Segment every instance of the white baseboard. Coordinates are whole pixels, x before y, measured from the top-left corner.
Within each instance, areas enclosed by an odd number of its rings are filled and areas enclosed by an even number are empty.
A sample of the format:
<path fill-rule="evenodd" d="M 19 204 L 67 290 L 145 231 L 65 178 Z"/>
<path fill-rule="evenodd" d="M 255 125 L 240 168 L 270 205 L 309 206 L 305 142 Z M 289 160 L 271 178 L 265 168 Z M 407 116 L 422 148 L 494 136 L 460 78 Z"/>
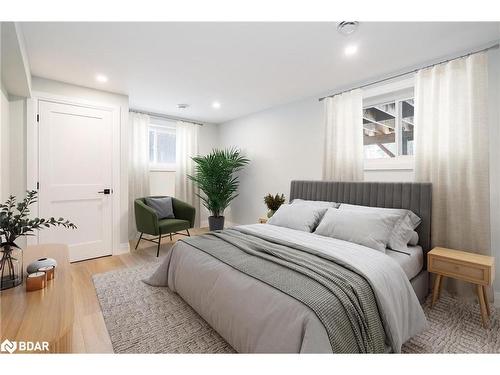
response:
<path fill-rule="evenodd" d="M 122 243 L 120 244 L 118 249 L 116 249 L 113 251 L 113 255 L 118 255 L 125 254 L 130 252 L 130 246 L 129 242 L 125 242 L 127 243 Z"/>
<path fill-rule="evenodd" d="M 494 305 L 496 308 L 500 308 L 500 292 L 495 292 L 494 295 Z"/>

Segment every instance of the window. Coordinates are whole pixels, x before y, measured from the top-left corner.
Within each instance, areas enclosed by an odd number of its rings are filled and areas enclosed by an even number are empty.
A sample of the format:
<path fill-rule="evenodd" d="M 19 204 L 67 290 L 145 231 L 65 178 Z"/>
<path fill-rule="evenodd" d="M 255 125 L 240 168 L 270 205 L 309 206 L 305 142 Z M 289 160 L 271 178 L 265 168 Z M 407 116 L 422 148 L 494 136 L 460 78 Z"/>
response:
<path fill-rule="evenodd" d="M 366 106 L 363 111 L 363 126 L 364 154 L 366 159 L 394 158 L 398 156 L 409 155 L 413 155 L 414 125 L 414 98 L 409 98 L 392 100 L 379 103 L 374 105 Z"/>
<path fill-rule="evenodd" d="M 151 118 L 149 129 L 149 160 L 151 169 L 160 170 L 168 170 L 172 171 L 175 170 L 176 160 L 176 134 L 175 123 L 161 119 Z"/>

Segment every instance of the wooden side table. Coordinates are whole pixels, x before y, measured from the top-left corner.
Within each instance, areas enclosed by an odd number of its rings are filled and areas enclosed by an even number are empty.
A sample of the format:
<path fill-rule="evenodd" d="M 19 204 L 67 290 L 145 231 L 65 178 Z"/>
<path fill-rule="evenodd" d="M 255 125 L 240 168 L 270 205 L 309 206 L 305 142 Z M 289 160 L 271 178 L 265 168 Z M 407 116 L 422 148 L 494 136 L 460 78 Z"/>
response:
<path fill-rule="evenodd" d="M 436 247 L 428 253 L 428 271 L 436 274 L 433 288 L 432 307 L 439 297 L 441 289 L 443 277 L 449 277 L 465 281 L 470 282 L 476 285 L 476 291 L 480 306 L 482 321 L 484 327 L 488 326 L 488 318 L 490 314 L 489 303 L 486 293 L 486 286 L 492 285 L 495 276 L 494 259 L 493 257 L 467 252 L 438 247 Z"/>
<path fill-rule="evenodd" d="M 266 224 L 268 220 L 268 218 L 266 217 L 261 217 L 258 219 L 258 223 L 262 224 Z"/>
<path fill-rule="evenodd" d="M 49 281 L 47 287 L 41 290 L 26 292 L 25 279 L 23 285 L 10 289 L 1 292 L 0 325 L 0 343 L 5 340 L 16 341 L 48 342 L 48 353 L 72 353 L 72 347 L 74 316 L 74 303 L 72 278 L 69 260 L 68 246 L 60 244 L 45 244 L 27 247 L 24 251 L 24 264 L 26 265 L 37 259 L 44 257 L 54 258 L 57 262 L 54 279 Z"/>

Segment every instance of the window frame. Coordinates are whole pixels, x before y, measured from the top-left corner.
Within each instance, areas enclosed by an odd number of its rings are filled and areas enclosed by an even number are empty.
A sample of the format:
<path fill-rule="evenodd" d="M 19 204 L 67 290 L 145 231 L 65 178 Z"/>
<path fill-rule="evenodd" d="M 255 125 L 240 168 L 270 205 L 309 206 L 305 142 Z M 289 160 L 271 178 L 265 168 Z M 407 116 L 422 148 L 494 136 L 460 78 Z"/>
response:
<path fill-rule="evenodd" d="M 395 101 L 400 102 L 407 99 L 414 98 L 414 76 L 404 79 L 390 82 L 386 84 L 370 88 L 363 90 L 363 110 L 367 107 Z M 364 171 L 385 170 L 414 170 L 414 155 L 400 155 L 402 145 L 400 141 L 401 136 L 400 115 L 399 117 L 400 106 L 396 104 L 396 115 L 395 120 L 396 132 L 395 137 L 398 154 L 394 157 L 388 158 L 378 158 L 370 159 L 364 158 Z"/>
<path fill-rule="evenodd" d="M 157 163 L 157 133 L 170 134 L 176 135 L 176 127 L 174 122 L 160 119 L 151 118 L 148 127 L 148 141 L 149 143 L 151 129 L 154 131 L 154 137 L 153 146 L 154 150 L 153 155 L 155 160 L 153 162 L 149 161 L 149 170 L 156 172 L 176 172 L 176 162 L 172 163 Z M 148 150 L 148 161 L 149 159 L 149 154 L 151 145 L 149 145 Z"/>

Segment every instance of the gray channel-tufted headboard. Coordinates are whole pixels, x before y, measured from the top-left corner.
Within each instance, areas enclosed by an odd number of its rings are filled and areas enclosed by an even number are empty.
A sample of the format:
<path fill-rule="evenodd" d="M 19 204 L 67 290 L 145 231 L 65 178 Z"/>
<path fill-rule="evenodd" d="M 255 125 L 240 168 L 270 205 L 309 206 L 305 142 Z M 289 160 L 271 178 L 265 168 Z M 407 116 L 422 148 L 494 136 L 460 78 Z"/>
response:
<path fill-rule="evenodd" d="M 421 218 L 422 222 L 416 230 L 419 235 L 419 244 L 424 249 L 425 256 L 430 249 L 431 243 L 431 218 L 432 196 L 432 187 L 431 183 L 404 183 L 358 182 L 312 181 L 301 181 L 297 180 L 291 182 L 291 186 L 289 200 L 298 199 L 328 201 L 376 207 L 391 208 L 402 208 L 411 210 Z M 424 258 L 424 264 L 426 264 L 426 255 Z"/>

